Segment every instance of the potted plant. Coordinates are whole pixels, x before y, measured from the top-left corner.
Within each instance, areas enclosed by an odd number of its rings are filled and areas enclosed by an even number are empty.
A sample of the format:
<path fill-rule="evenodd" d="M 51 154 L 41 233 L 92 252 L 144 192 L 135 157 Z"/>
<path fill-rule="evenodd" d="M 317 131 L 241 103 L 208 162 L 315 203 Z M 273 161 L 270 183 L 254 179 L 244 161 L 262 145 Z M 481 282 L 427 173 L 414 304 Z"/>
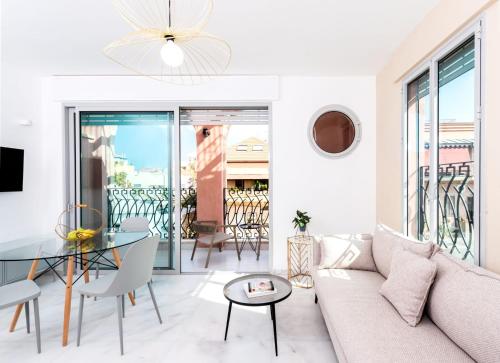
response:
<path fill-rule="evenodd" d="M 297 209 L 296 213 L 296 217 L 293 219 L 294 227 L 299 229 L 300 233 L 305 233 L 307 226 L 311 219 L 311 217 L 307 215 L 307 212 L 303 212 Z"/>

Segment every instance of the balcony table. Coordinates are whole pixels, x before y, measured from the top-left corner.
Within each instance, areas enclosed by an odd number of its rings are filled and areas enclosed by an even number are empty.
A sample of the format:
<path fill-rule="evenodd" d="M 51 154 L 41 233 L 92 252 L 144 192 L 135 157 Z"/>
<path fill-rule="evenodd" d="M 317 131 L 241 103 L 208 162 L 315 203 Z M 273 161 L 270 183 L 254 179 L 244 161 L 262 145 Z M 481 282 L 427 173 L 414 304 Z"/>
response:
<path fill-rule="evenodd" d="M 89 271 L 94 265 L 98 265 L 113 269 L 119 269 L 121 260 L 118 248 L 136 243 L 149 235 L 149 231 L 139 232 L 127 232 L 111 229 L 105 229 L 91 239 L 80 243 L 78 247 L 76 242 L 69 242 L 61 240 L 57 235 L 51 236 L 29 238 L 0 244 L 0 262 L 10 262 L 33 261 L 26 279 L 35 280 L 51 270 L 66 287 L 63 326 L 62 345 L 66 346 L 68 342 L 72 287 L 83 275 L 85 283 L 89 282 Z M 14 331 L 23 306 L 18 304 L 10 325 L 10 332 Z M 67 261 L 66 279 L 64 279 L 56 268 Z M 48 267 L 42 271 L 36 272 L 40 261 L 44 261 Z M 75 263 L 79 263 L 82 267 L 74 280 Z M 108 251 L 112 251 L 114 262 L 103 256 Z M 135 305 L 134 295 L 130 291 L 129 296 L 131 303 Z"/>
<path fill-rule="evenodd" d="M 240 248 L 240 253 L 242 252 L 244 247 L 247 242 L 255 253 L 257 257 L 257 261 L 259 260 L 262 240 L 262 231 L 263 225 L 259 223 L 245 223 L 243 224 L 239 224 L 238 227 L 239 229 L 243 230 L 243 237 Z M 253 230 L 257 231 L 257 239 L 254 246 L 252 239 L 251 231 Z"/>

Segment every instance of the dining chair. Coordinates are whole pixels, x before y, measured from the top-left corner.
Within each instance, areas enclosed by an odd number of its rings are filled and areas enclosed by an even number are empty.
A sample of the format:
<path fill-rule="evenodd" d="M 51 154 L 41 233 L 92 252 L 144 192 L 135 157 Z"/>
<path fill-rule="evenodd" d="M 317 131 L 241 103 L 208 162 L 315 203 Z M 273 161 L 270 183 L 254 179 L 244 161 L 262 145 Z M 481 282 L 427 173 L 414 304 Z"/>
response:
<path fill-rule="evenodd" d="M 122 319 L 124 315 L 124 307 L 123 303 L 125 294 L 147 284 L 156 313 L 161 325 L 162 321 L 155 297 L 151 282 L 154 261 L 160 238 L 159 235 L 154 235 L 136 243 L 130 246 L 125 255 L 120 268 L 116 271 L 109 274 L 102 278 L 83 285 L 79 290 L 80 298 L 78 321 L 77 346 L 81 345 L 80 344 L 84 304 L 85 296 L 104 297 L 116 297 L 118 321 L 121 354 L 124 355 L 123 342 L 123 328 Z"/>
<path fill-rule="evenodd" d="M 142 217 L 128 217 L 121 222 L 120 226 L 120 230 L 124 232 L 136 232 L 149 231 L 149 219 Z M 100 270 L 99 263 L 96 263 L 95 268 L 95 278 L 97 279 L 99 278 Z M 104 256 L 109 258 L 109 253 Z"/>
<path fill-rule="evenodd" d="M 30 326 L 29 303 L 33 299 L 35 321 L 36 341 L 38 353 L 41 353 L 40 321 L 39 314 L 38 298 L 41 294 L 41 291 L 37 284 L 31 280 L 24 280 L 0 287 L 0 310 L 9 307 L 24 304 L 25 310 L 27 333 L 30 334 Z"/>
<path fill-rule="evenodd" d="M 122 231 L 129 232 L 137 232 L 148 231 L 149 229 L 149 221 L 147 218 L 141 217 L 129 217 L 122 221 L 120 228 Z"/>
<path fill-rule="evenodd" d="M 208 253 L 205 265 L 205 268 L 208 268 L 210 258 L 212 249 L 215 245 L 219 248 L 219 252 L 222 252 L 223 243 L 226 241 L 234 238 L 235 241 L 238 260 L 241 260 L 236 231 L 236 226 L 232 225 L 217 225 L 217 221 L 196 221 L 192 223 L 192 228 L 196 235 L 191 258 L 191 262 L 194 258 L 195 252 L 199 243 L 203 244 L 208 246 Z M 218 228 L 231 228 L 233 233 L 232 235 L 224 232 L 218 232 Z"/>

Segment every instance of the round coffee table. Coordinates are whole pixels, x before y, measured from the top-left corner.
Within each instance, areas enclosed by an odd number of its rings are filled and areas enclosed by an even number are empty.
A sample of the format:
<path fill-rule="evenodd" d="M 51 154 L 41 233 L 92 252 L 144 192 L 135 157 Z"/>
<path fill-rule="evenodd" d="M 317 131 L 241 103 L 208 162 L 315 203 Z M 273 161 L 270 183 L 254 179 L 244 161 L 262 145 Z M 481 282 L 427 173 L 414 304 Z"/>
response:
<path fill-rule="evenodd" d="M 224 295 L 229 302 L 226 327 L 224 340 L 226 340 L 227 336 L 232 306 L 233 302 L 235 304 L 247 306 L 270 306 L 271 316 L 273 323 L 275 350 L 276 356 L 278 356 L 277 338 L 276 329 L 276 321 L 275 304 L 276 304 L 288 298 L 292 292 L 292 285 L 287 279 L 271 274 L 252 274 L 237 278 L 227 283 L 224 287 Z M 252 280 L 261 280 L 264 279 L 268 279 L 272 281 L 277 291 L 277 293 L 270 295 L 248 298 L 244 290 L 245 286 Z"/>

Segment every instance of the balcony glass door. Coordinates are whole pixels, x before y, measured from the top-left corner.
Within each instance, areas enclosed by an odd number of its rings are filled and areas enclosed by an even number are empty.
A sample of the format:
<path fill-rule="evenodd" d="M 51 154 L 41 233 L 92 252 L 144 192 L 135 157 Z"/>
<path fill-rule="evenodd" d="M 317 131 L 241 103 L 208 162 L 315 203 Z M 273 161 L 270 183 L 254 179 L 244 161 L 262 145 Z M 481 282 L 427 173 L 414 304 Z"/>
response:
<path fill-rule="evenodd" d="M 174 269 L 173 205 L 172 184 L 172 128 L 174 116 L 173 112 L 80 112 L 80 126 L 78 132 L 80 155 L 77 182 L 77 200 L 101 211 L 105 217 L 106 227 L 119 227 L 126 218 L 140 217 L 148 219 L 150 232 L 162 236 L 155 264 L 156 269 Z M 79 225 L 92 227 L 96 223 L 83 213 L 80 217 Z"/>
<path fill-rule="evenodd" d="M 406 103 L 406 155 L 405 208 L 407 233 L 412 236 L 421 240 L 433 240 L 443 249 L 456 257 L 473 262 L 480 263 L 479 257 L 479 194 L 481 102 L 480 83 L 480 27 L 472 34 L 431 60 L 428 68 L 405 85 Z"/>

